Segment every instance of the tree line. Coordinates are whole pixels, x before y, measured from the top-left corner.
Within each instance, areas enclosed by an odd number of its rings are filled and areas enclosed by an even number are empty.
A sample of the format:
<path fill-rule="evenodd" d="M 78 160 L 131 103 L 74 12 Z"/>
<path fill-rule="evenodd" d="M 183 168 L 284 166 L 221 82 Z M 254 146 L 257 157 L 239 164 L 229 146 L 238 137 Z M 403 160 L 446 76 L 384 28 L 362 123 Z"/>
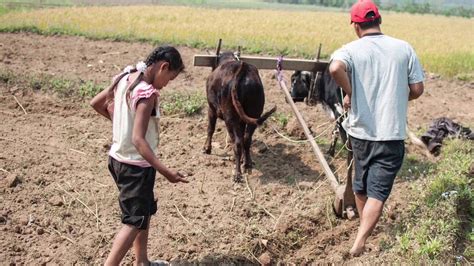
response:
<path fill-rule="evenodd" d="M 457 16 L 471 18 L 474 14 L 474 10 L 472 6 L 464 6 L 458 5 L 449 7 L 443 6 L 441 2 L 437 1 L 431 4 L 427 1 L 406 0 L 402 1 L 397 1 L 398 3 L 390 1 L 383 1 L 383 3 L 379 0 L 372 0 L 383 10 L 388 10 L 400 12 L 405 12 L 423 14 L 435 14 L 449 16 Z M 355 1 L 356 0 L 263 0 L 266 2 L 276 3 L 297 4 L 316 5 L 328 7 L 350 8 Z"/>

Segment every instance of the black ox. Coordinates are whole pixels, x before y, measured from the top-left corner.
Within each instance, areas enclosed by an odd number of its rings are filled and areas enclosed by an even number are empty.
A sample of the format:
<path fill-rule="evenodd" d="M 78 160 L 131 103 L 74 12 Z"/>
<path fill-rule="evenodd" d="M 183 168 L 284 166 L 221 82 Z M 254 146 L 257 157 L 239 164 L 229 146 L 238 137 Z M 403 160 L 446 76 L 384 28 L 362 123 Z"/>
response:
<path fill-rule="evenodd" d="M 317 72 L 314 86 L 311 88 L 312 73 L 307 71 L 295 71 L 291 77 L 291 94 L 293 101 L 305 101 L 309 104 L 314 104 L 321 103 L 324 109 L 333 120 L 337 120 L 336 126 L 334 130 L 334 138 L 328 152 L 332 156 L 334 156 L 336 143 L 339 134 L 344 144 L 347 140 L 347 136 L 345 131 L 341 124 L 343 120 L 343 98 L 345 95 L 340 87 L 339 87 L 331 76 L 328 69 L 323 72 Z"/>
<path fill-rule="evenodd" d="M 242 179 L 240 165 L 242 161 L 242 155 L 244 155 L 244 167 L 246 171 L 250 171 L 253 165 L 250 154 L 250 148 L 252 141 L 252 136 L 257 126 L 262 124 L 276 109 L 275 107 L 262 115 L 265 101 L 264 88 L 259 75 L 257 68 L 250 64 L 240 61 L 235 58 L 233 53 L 223 53 L 219 56 L 217 66 L 207 79 L 206 88 L 208 104 L 208 122 L 207 139 L 203 149 L 204 153 L 209 154 L 211 153 L 212 136 L 214 132 L 217 118 L 223 119 L 225 123 L 228 133 L 233 144 L 235 167 L 234 181 L 239 183 Z"/>

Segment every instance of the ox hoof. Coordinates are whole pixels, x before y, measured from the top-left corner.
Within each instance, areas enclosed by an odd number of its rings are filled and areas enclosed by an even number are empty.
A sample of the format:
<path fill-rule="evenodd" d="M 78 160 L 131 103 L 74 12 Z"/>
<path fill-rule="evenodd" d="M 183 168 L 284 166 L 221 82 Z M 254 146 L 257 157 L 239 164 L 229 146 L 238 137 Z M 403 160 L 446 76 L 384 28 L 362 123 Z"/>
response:
<path fill-rule="evenodd" d="M 209 148 L 203 148 L 202 152 L 205 154 L 211 154 L 211 149 Z"/>
<path fill-rule="evenodd" d="M 327 153 L 330 157 L 334 157 L 335 153 L 335 150 L 333 149 L 331 149 L 327 151 Z"/>
<path fill-rule="evenodd" d="M 245 166 L 244 171 L 246 174 L 251 174 L 252 172 L 252 167 L 246 167 Z"/>
<path fill-rule="evenodd" d="M 241 174 L 236 174 L 235 176 L 234 174 L 233 181 L 236 183 L 242 183 L 243 180 Z"/>

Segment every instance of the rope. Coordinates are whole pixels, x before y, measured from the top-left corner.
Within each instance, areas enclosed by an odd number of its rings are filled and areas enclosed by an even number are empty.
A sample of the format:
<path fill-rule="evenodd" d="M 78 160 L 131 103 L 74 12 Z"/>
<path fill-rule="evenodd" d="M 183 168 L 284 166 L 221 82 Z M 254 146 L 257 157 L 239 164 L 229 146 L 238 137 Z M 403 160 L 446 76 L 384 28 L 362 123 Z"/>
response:
<path fill-rule="evenodd" d="M 281 54 L 277 59 L 277 64 L 276 68 L 277 70 L 277 80 L 280 82 L 284 80 L 284 78 L 282 74 L 282 67 L 283 57 Z"/>

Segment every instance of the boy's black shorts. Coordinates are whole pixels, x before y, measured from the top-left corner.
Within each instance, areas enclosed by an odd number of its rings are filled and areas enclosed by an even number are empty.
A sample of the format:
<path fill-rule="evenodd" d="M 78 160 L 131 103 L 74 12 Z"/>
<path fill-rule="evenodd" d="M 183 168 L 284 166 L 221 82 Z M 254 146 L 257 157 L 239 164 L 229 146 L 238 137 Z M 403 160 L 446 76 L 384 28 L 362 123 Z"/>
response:
<path fill-rule="evenodd" d="M 119 203 L 122 213 L 122 223 L 132 225 L 139 229 L 143 230 L 148 228 L 149 220 L 150 216 L 156 213 L 157 209 L 157 205 L 154 196 L 153 191 L 156 173 L 156 170 L 152 167 L 145 168 L 124 163 L 122 163 L 109 156 L 108 168 L 119 190 Z"/>
<path fill-rule="evenodd" d="M 358 194 L 363 194 L 370 198 L 374 198 L 383 202 L 387 200 L 391 191 L 395 178 L 402 165 L 405 149 L 403 140 L 387 141 L 373 141 L 357 139 L 351 136 L 350 138 L 354 156 L 355 176 L 353 183 L 353 191 Z"/>

